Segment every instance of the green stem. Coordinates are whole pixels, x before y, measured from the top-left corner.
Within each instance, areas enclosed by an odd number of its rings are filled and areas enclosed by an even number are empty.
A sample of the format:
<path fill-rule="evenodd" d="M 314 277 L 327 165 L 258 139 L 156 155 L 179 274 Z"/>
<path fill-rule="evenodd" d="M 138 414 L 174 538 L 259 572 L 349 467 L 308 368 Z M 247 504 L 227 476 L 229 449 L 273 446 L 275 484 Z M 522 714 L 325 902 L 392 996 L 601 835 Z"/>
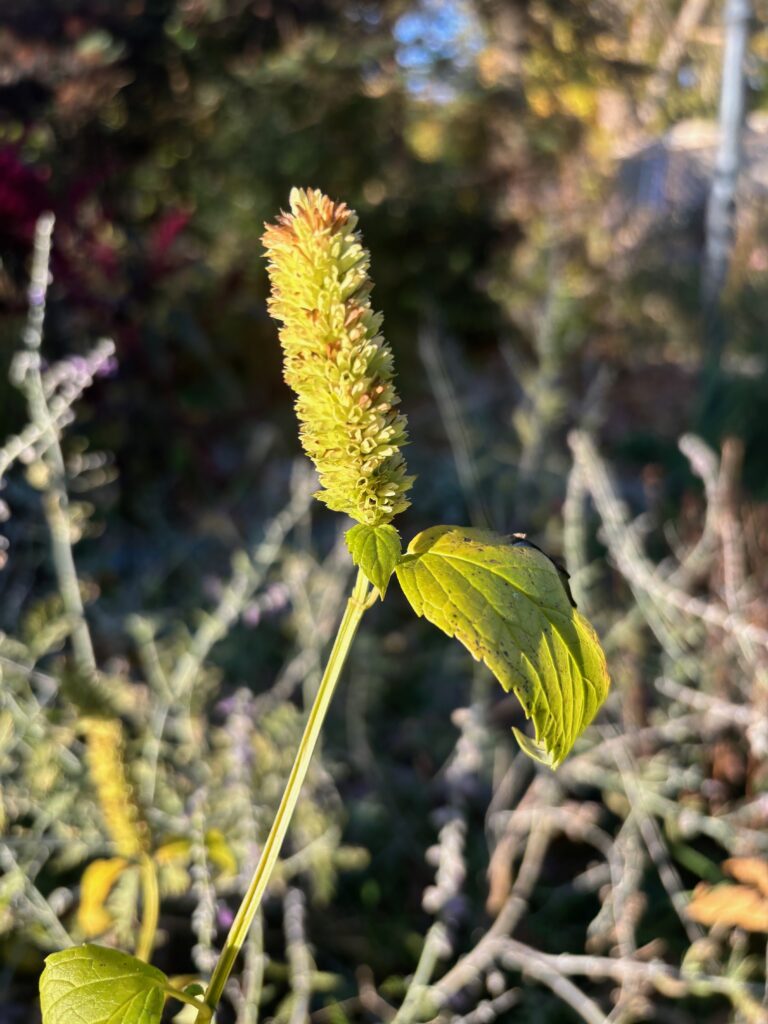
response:
<path fill-rule="evenodd" d="M 439 963 L 441 951 L 445 948 L 445 926 L 440 922 L 435 922 L 430 928 L 426 936 L 416 968 L 405 995 L 402 1005 L 393 1018 L 391 1024 L 410 1024 L 417 1012 L 423 1008 L 419 1004 L 429 992 L 430 984 Z M 431 1011 L 428 1016 L 434 1016 Z"/>
<path fill-rule="evenodd" d="M 163 989 L 167 996 L 177 1001 L 196 1007 L 198 1010 L 198 1020 L 208 1022 L 211 1018 L 212 1012 L 209 1007 L 201 1003 L 199 999 L 171 985 L 168 985 Z"/>
<path fill-rule="evenodd" d="M 258 909 L 278 859 L 334 691 L 357 629 L 368 604 L 369 584 L 360 570 L 343 617 L 310 713 L 292 769 L 276 815 L 249 887 L 235 917 L 225 944 L 214 969 L 205 997 L 206 1007 L 214 1011 Z M 199 1013 L 198 1024 L 202 1024 L 205 1018 Z"/>
<path fill-rule="evenodd" d="M 156 868 L 154 863 L 148 855 L 143 855 L 140 870 L 142 897 L 142 915 L 140 932 L 137 941 L 135 953 L 136 957 L 146 962 L 150 961 L 156 935 L 159 915 L 159 892 Z"/>

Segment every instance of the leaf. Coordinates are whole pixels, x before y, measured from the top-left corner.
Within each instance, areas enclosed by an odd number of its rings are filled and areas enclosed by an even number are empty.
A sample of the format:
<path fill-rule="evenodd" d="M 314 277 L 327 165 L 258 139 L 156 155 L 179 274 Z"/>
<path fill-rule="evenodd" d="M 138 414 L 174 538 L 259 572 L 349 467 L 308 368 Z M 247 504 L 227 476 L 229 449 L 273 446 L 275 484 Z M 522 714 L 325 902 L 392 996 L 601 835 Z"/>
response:
<path fill-rule="evenodd" d="M 753 886 L 758 889 L 765 898 L 768 906 L 768 861 L 754 857 L 727 858 L 722 865 L 724 870 L 739 882 Z"/>
<path fill-rule="evenodd" d="M 768 900 L 759 890 L 746 885 L 739 885 L 727 883 L 711 886 L 701 882 L 695 889 L 687 909 L 688 915 L 695 921 L 708 926 L 739 927 L 755 932 L 768 932 Z"/>
<path fill-rule="evenodd" d="M 187 864 L 190 858 L 192 845 L 191 840 L 184 838 L 170 840 L 159 846 L 153 853 L 153 858 L 158 866 L 163 866 L 181 863 L 182 864 Z"/>
<path fill-rule="evenodd" d="M 492 532 L 438 525 L 416 536 L 396 569 L 398 580 L 414 610 L 463 644 L 476 659 L 484 662 L 507 691 L 514 690 L 528 718 L 534 719 L 535 740 L 514 731 L 524 753 L 554 768 L 559 765 L 604 701 L 610 684 L 605 658 L 596 635 L 589 622 L 572 607 L 554 563 L 534 546 L 513 545 Z"/>
<path fill-rule="evenodd" d="M 238 867 L 236 858 L 223 833 L 218 829 L 214 828 L 207 831 L 205 835 L 205 843 L 207 854 L 213 864 L 217 866 L 223 875 L 235 875 Z"/>
<path fill-rule="evenodd" d="M 105 903 L 116 882 L 129 863 L 125 858 L 118 857 L 107 859 L 97 859 L 89 864 L 82 875 L 80 886 L 81 896 L 77 914 L 77 920 L 84 936 L 89 938 L 103 934 L 112 924 L 112 916 L 105 907 Z"/>
<path fill-rule="evenodd" d="M 82 945 L 47 956 L 40 982 L 40 990 L 43 1024 L 160 1024 L 168 981 L 162 971 L 120 951 L 94 945 Z"/>
<path fill-rule="evenodd" d="M 391 576 L 401 556 L 401 542 L 397 530 L 390 525 L 385 525 L 374 527 L 363 524 L 358 524 L 346 532 L 346 542 L 355 565 L 361 569 L 367 578 L 377 589 L 383 600 Z"/>
<path fill-rule="evenodd" d="M 235 874 L 237 870 L 237 861 L 223 833 L 218 829 L 213 828 L 207 831 L 204 838 L 207 855 L 212 863 L 216 865 L 224 875 L 229 875 Z M 159 866 L 174 865 L 185 865 L 189 862 L 192 851 L 191 840 L 184 838 L 170 840 L 159 847 L 153 855 L 155 861 Z"/>
<path fill-rule="evenodd" d="M 695 889 L 687 909 L 689 916 L 694 920 L 707 926 L 738 927 L 755 932 L 768 932 L 768 862 L 756 857 L 727 858 L 720 866 L 741 884 L 723 883 L 713 886 L 701 883 Z"/>

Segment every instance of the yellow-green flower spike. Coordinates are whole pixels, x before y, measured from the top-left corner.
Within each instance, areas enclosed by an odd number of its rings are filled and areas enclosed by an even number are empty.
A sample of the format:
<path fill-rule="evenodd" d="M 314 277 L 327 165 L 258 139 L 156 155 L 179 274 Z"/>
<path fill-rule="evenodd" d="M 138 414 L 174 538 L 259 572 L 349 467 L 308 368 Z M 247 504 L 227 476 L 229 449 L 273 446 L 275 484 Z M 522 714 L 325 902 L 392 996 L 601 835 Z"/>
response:
<path fill-rule="evenodd" d="M 317 190 L 292 189 L 290 196 L 290 213 L 281 213 L 275 224 L 267 225 L 262 241 L 267 251 L 271 291 L 268 307 L 272 317 L 282 323 L 279 334 L 284 354 L 284 379 L 295 392 L 302 446 L 318 470 L 322 489 L 315 495 L 333 510 L 344 512 L 359 522 L 374 526 L 385 524 L 409 505 L 406 495 L 412 484 L 400 449 L 407 439 L 405 417 L 396 410 L 399 400 L 393 384 L 392 352 L 381 334 L 382 314 L 373 311 L 370 301 L 369 256 L 356 229 L 357 215 L 343 203 L 336 203 Z"/>

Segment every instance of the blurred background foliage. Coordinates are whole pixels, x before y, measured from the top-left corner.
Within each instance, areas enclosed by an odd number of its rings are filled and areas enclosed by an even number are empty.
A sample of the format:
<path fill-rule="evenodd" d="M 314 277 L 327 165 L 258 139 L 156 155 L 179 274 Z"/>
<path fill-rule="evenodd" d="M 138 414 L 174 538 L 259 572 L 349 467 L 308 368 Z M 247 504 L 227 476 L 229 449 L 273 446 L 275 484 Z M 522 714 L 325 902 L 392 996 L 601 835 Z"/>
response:
<path fill-rule="evenodd" d="M 620 491 L 655 559 L 692 537 L 704 517 L 705 495 L 677 447 L 680 435 L 692 429 L 717 450 L 726 437 L 739 438 L 751 585 L 766 586 L 768 445 L 765 296 L 768 292 L 768 7 L 756 0 L 744 70 L 747 111 L 727 282 L 719 302 L 728 340 L 712 366 L 709 316 L 701 288 L 725 37 L 720 0 L 382 0 L 3 0 L 0 15 L 0 433 L 17 432 L 26 418 L 23 399 L 7 380 L 23 327 L 35 221 L 47 209 L 57 215 L 44 351 L 48 360 L 83 358 L 102 335 L 114 339 L 116 352 L 84 396 L 66 444 L 80 567 L 99 660 L 114 686 L 112 711 L 128 720 L 135 782 L 159 848 L 187 835 L 187 845 L 166 856 L 164 894 L 181 908 L 163 927 L 182 936 L 184 913 L 197 906 L 199 970 L 218 921 L 204 875 L 206 835 L 228 835 L 241 868 L 269 814 L 299 728 L 291 701 L 301 682 L 309 694 L 345 579 L 333 516 L 301 507 L 254 578 L 270 523 L 296 498 L 296 432 L 274 327 L 265 312 L 266 281 L 259 235 L 296 185 L 319 187 L 358 210 L 411 429 L 410 467 L 420 474 L 403 534 L 442 520 L 528 531 L 557 552 L 568 546 L 560 524 L 570 464 L 568 430 L 585 428 L 619 469 Z M 302 838 L 321 855 L 308 868 L 320 906 L 338 886 L 334 914 L 310 922 L 332 972 L 350 975 L 349 961 L 368 963 L 396 1002 L 421 940 L 420 894 L 431 876 L 422 854 L 435 835 L 424 811 L 443 798 L 441 767 L 456 741 L 449 713 L 467 699 L 467 665 L 434 641 L 423 647 L 396 599 L 380 615 L 381 638 L 362 636 L 353 668 L 358 686 L 331 726 L 334 784 L 319 769 L 301 820 Z M 108 841 L 93 805 L 77 802 L 83 786 L 80 717 L 93 713 L 76 681 L 54 725 L 53 744 L 36 745 L 11 769 L 14 815 L 25 829 L 44 806 L 43 832 L 62 815 L 51 858 L 37 866 L 43 890 L 70 887 L 70 911 L 83 865 Z M 62 649 L 71 625 L 53 591 L 39 494 L 47 485 L 33 467 L 8 481 L 10 557 L 0 583 L 4 654 L 60 682 L 68 676 Z M 613 649 L 633 698 L 624 710 L 644 724 L 652 702 L 642 681 L 672 655 L 632 619 Z M 234 579 L 238 597 L 210 664 L 185 662 L 205 604 L 218 608 Z M 259 765 L 252 778 L 236 774 L 233 753 L 260 700 Z M 598 617 L 630 597 L 621 572 L 604 572 L 590 592 Z M 510 754 L 506 705 L 492 712 L 486 762 Z M 24 673 L 17 678 L 15 726 L 42 729 Z M 485 843 L 469 836 L 470 898 L 482 905 Z M 571 1011 L 524 996 L 515 1019 L 572 1020 Z M 596 897 L 573 894 L 572 942 L 578 947 Z M 765 773 L 754 763 L 748 781 L 736 770 L 733 793 L 765 785 Z M 265 796 L 258 822 L 245 813 L 252 786 Z M 199 789 L 238 797 L 201 810 Z M 543 942 L 550 919 L 546 904 L 532 939 Z M 237 550 L 256 553 L 253 560 L 225 568 Z M 229 854 L 217 853 L 225 898 Z M 564 882 L 555 869 L 547 884 L 562 896 Z M 130 910 L 120 918 L 124 941 L 133 924 Z M 280 975 L 265 999 L 279 1005 Z M 591 536 L 590 559 L 604 550 Z"/>
<path fill-rule="evenodd" d="M 501 340 L 514 387 L 528 370 L 568 378 L 562 400 L 585 395 L 598 362 L 643 376 L 660 366 L 690 392 L 703 343 L 698 297 L 704 209 L 713 154 L 723 35 L 719 5 L 700 3 L 681 28 L 679 3 L 607 4 L 456 2 L 388 3 L 84 2 L 5 0 L 0 40 L 3 186 L 0 195 L 6 349 L 13 348 L 34 218 L 45 207 L 58 214 L 55 286 L 47 339 L 54 354 L 105 332 L 118 341 L 120 373 L 109 389 L 109 426 L 98 427 L 119 463 L 124 512 L 143 518 L 149 489 L 161 488 L 163 504 L 188 513 L 231 476 L 232 462 L 255 435 L 278 424 L 278 445 L 292 437 L 272 327 L 265 316 L 260 230 L 297 182 L 322 188 L 358 209 L 373 256 L 377 291 L 408 398 L 424 388 L 414 358 L 418 330 L 434 312 L 475 370 L 498 380 Z M 745 169 L 739 241 L 729 284 L 729 355 L 734 359 L 763 351 L 764 327 L 759 298 L 767 257 L 758 235 L 765 191 L 766 127 L 758 114 L 767 94 L 765 29 L 753 32 L 747 74 L 756 152 Z M 611 441 L 624 443 L 634 431 L 660 432 L 656 412 L 638 407 L 633 424 L 615 423 Z M 749 416 L 740 402 L 706 427 L 720 432 Z M 686 411 L 684 402 L 666 410 L 665 434 L 672 437 Z M 3 425 L 11 427 L 15 406 L 3 400 Z M 737 423 L 762 439 L 759 422 Z M 509 405 L 501 389 L 492 412 Z"/>

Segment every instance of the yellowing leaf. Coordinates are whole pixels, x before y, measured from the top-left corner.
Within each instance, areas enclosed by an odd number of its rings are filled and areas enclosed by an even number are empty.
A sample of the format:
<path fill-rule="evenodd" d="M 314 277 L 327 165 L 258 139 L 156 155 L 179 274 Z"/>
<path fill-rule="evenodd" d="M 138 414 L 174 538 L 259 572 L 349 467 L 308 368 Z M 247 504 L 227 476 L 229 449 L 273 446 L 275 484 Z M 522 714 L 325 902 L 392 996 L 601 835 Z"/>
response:
<path fill-rule="evenodd" d="M 125 858 L 98 859 L 89 864 L 83 874 L 80 885 L 81 897 L 77 915 L 78 923 L 85 937 L 90 938 L 103 934 L 112 925 L 112 917 L 105 907 L 105 903 L 114 885 L 129 863 Z"/>
<path fill-rule="evenodd" d="M 756 857 L 726 858 L 721 867 L 741 884 L 724 883 L 712 886 L 702 883 L 696 887 L 688 907 L 688 914 L 699 923 L 711 926 L 740 927 L 753 932 L 768 932 L 768 862 Z"/>
<path fill-rule="evenodd" d="M 222 832 L 218 829 L 209 829 L 205 835 L 205 843 L 208 856 L 213 864 L 215 864 L 224 875 L 231 875 L 236 874 L 238 865 L 234 855 Z"/>
<path fill-rule="evenodd" d="M 191 840 L 184 838 L 180 838 L 167 841 L 156 849 L 153 855 L 154 860 L 158 866 L 164 866 L 179 863 L 186 864 L 189 860 L 191 849 Z"/>
<path fill-rule="evenodd" d="M 116 950 L 92 945 L 84 945 L 55 953 L 47 957 L 40 983 L 40 990 L 43 1024 L 139 1024 L 160 1024 L 168 981 L 163 972 L 129 955 Z"/>
<path fill-rule="evenodd" d="M 749 886 L 726 883 L 710 886 L 701 882 L 696 888 L 687 909 L 689 916 L 698 923 L 710 926 L 737 927 L 756 932 L 768 932 L 768 899 L 758 890 Z"/>
<path fill-rule="evenodd" d="M 207 855 L 212 863 L 216 865 L 223 874 L 234 874 L 237 870 L 237 861 L 222 832 L 218 829 L 210 829 L 205 834 L 204 838 Z M 185 865 L 189 862 L 192 851 L 192 842 L 184 837 L 168 841 L 158 848 L 153 855 L 156 863 L 161 867 Z"/>
<path fill-rule="evenodd" d="M 554 114 L 556 107 L 556 103 L 554 95 L 551 90 L 543 87 L 535 86 L 526 89 L 526 96 L 529 106 L 537 116 L 544 118 L 550 117 Z"/>
<path fill-rule="evenodd" d="M 726 859 L 722 865 L 724 870 L 739 882 L 752 886 L 759 890 L 768 902 L 768 862 L 757 857 L 740 857 Z"/>
<path fill-rule="evenodd" d="M 607 695 L 609 680 L 603 651 L 589 622 L 573 608 L 553 562 L 534 546 L 513 546 L 502 537 L 486 531 L 437 526 L 416 536 L 396 569 L 398 580 L 414 610 L 463 644 L 476 659 L 484 662 L 506 690 L 513 690 L 535 728 L 535 741 L 514 731 L 525 753 L 555 768 L 560 764 L 581 732 L 589 724 Z"/>
<path fill-rule="evenodd" d="M 443 156 L 447 139 L 446 126 L 443 122 L 435 118 L 424 117 L 406 126 L 404 136 L 407 144 L 417 158 L 426 163 L 433 163 L 437 161 Z"/>
<path fill-rule="evenodd" d="M 401 555 L 401 546 L 400 537 L 396 529 L 389 524 L 375 527 L 362 524 L 358 524 L 350 529 L 346 534 L 347 545 L 355 565 L 361 568 L 366 577 L 377 589 L 383 599 L 392 574 Z"/>

